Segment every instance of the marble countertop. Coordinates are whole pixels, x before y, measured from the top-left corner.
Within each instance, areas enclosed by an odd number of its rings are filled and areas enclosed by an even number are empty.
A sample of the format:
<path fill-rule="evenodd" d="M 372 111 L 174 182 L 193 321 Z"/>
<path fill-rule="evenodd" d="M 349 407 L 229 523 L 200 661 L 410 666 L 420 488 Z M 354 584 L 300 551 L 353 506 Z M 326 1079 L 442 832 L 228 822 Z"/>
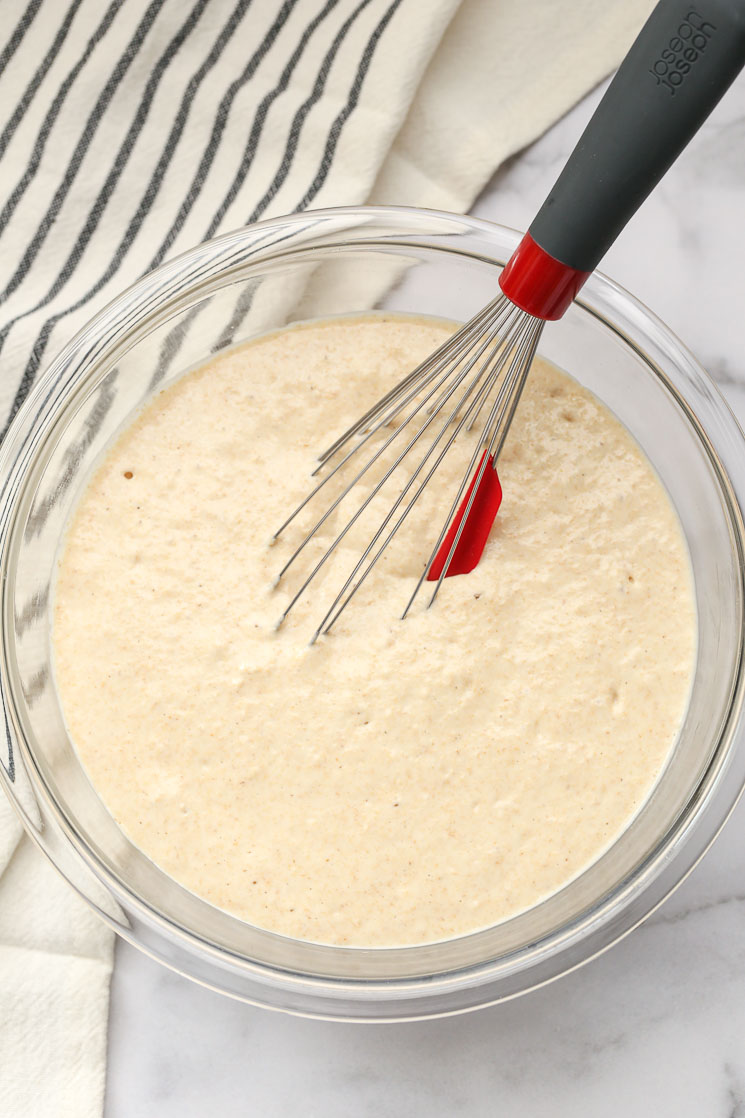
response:
<path fill-rule="evenodd" d="M 745 1107 L 745 800 L 705 859 L 657 915 L 605 955 L 546 988 L 506 1004 L 453 1019 L 404 1025 L 356 1026 L 301 1020 L 235 1003 L 172 974 L 124 944 L 118 943 L 112 995 L 106 1118 L 234 1116 L 385 1116 L 574 1115 L 741 1118 Z M 745 426 L 745 280 L 745 80 L 743 76 L 604 260 L 602 269 L 652 307 L 686 342 L 717 381 L 740 421 Z M 497 175 L 472 210 L 476 215 L 525 229 L 598 99 L 597 92 Z"/>

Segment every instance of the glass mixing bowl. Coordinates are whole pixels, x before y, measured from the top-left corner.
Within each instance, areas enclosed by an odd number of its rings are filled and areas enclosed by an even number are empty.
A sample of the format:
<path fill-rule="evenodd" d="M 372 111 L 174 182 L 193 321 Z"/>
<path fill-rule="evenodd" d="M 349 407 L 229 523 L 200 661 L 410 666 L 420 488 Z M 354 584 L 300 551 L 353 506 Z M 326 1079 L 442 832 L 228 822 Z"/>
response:
<path fill-rule="evenodd" d="M 2 631 L 0 670 L 7 745 L 0 747 L 0 776 L 29 833 L 68 881 L 119 934 L 154 957 L 198 981 L 254 1003 L 316 1016 L 376 1021 L 433 1016 L 494 1003 L 546 982 L 597 954 L 645 918 L 694 866 L 728 816 L 745 782 L 745 749 L 741 746 L 745 444 L 740 429 L 712 383 L 687 350 L 649 311 L 612 282 L 595 274 L 565 318 L 545 330 L 539 351 L 597 394 L 636 437 L 663 481 L 679 514 L 691 556 L 699 627 L 697 660 L 687 713 L 673 753 L 651 796 L 622 835 L 588 869 L 543 903 L 492 928 L 442 942 L 406 948 L 352 948 L 296 941 L 244 923 L 192 894 L 156 867 L 119 829 L 86 777 L 65 729 L 52 672 L 50 596 L 63 527 L 98 456 L 154 390 L 224 347 L 301 318 L 382 308 L 465 320 L 496 293 L 499 269 L 517 244 L 517 233 L 492 224 L 449 214 L 390 208 L 359 208 L 313 212 L 260 224 L 203 244 L 146 276 L 96 316 L 47 369 L 17 416 L 0 451 L 0 572 Z"/>

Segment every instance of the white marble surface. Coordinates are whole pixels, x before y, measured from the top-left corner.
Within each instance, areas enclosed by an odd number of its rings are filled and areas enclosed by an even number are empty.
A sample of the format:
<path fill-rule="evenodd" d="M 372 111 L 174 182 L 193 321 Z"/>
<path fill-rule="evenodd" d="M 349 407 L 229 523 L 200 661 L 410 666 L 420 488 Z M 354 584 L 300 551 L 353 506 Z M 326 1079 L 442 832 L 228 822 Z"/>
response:
<path fill-rule="evenodd" d="M 304 1021 L 234 1003 L 171 974 L 123 944 L 118 947 L 112 998 L 106 1118 L 234 1116 L 453 1116 L 675 1116 L 679 1118 L 742 1118 L 745 1106 L 745 801 L 736 811 L 709 855 L 658 914 L 606 955 L 547 988 L 500 1007 L 445 1021 L 391 1026 L 353 1026 Z M 689 345 L 715 377 L 744 425 L 745 413 L 745 74 L 605 259 L 603 269 L 649 304 Z M 525 228 L 598 99 L 593 95 L 496 177 L 473 210 L 477 215 Z"/>

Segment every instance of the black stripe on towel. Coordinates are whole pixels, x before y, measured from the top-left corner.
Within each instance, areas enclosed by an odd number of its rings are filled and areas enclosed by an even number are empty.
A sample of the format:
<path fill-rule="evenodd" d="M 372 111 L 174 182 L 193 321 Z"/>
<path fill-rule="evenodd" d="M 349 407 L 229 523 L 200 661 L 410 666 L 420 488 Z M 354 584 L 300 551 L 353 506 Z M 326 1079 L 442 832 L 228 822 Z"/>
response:
<path fill-rule="evenodd" d="M 38 135 L 28 164 L 5 205 L 0 213 L 0 235 L 6 226 L 22 197 L 36 175 L 52 128 L 64 104 L 68 92 L 97 45 L 106 34 L 115 16 L 125 0 L 113 0 L 93 34 L 89 39 L 81 56 L 65 77 L 47 112 Z"/>
<path fill-rule="evenodd" d="M 236 198 L 253 162 L 269 109 L 278 96 L 286 90 L 293 72 L 315 30 L 326 17 L 338 4 L 338 0 L 328 0 L 324 7 L 308 25 L 283 71 L 276 86 L 265 95 L 257 109 L 239 167 L 229 188 L 222 202 L 213 216 L 205 235 L 205 239 L 209 239 L 218 229 L 229 207 Z"/>
<path fill-rule="evenodd" d="M 63 178 L 22 259 L 0 298 L 0 302 L 7 298 L 22 282 L 34 261 L 72 185 L 94 135 L 103 118 L 116 89 L 123 79 L 163 5 L 166 0 L 152 0 L 97 100 L 66 169 Z"/>
<path fill-rule="evenodd" d="M 164 379 L 177 355 L 194 320 L 211 300 L 207 300 L 195 304 L 187 313 L 171 330 L 162 343 L 157 365 L 149 386 L 151 392 Z M 308 229 L 315 223 L 310 219 L 306 224 L 295 226 L 287 233 L 280 237 L 275 237 L 272 243 L 273 247 L 277 244 Z M 272 232 L 256 237 L 253 241 L 254 248 L 263 241 L 272 238 Z M 224 343 L 219 339 L 213 348 L 213 352 L 228 343 Z M 251 298 L 255 290 L 255 284 L 250 284 Z M 0 502 L 2 498 L 2 492 L 0 492 Z M 229 260 L 224 261 L 228 264 Z"/>
<path fill-rule="evenodd" d="M 9 322 L 7 328 L 21 319 L 43 308 L 60 292 L 74 272 L 90 240 L 94 233 L 133 151 L 138 138 L 148 118 L 156 92 L 164 75 L 204 13 L 209 0 L 196 0 L 194 7 L 153 66 L 131 123 L 120 145 L 111 168 L 89 212 L 82 230 L 56 278 L 45 296 L 33 307 Z"/>
<path fill-rule="evenodd" d="M 360 93 L 378 43 L 402 0 L 394 0 L 376 27 L 364 51 L 346 103 L 334 121 L 331 128 L 319 169 L 310 187 L 297 206 L 296 210 L 303 210 L 309 206 L 325 182 L 332 164 L 337 145 L 344 125 L 358 104 Z"/>
<path fill-rule="evenodd" d="M 5 729 L 5 733 L 7 754 L 7 762 L 0 760 L 11 782 L 15 782 L 15 767 L 13 743 L 10 732 L 4 701 L 0 697 L 0 704 L 2 704 Z"/>
<path fill-rule="evenodd" d="M 362 0 L 342 25 L 330 46 L 320 68 L 310 95 L 301 105 L 297 111 L 292 123 L 285 151 L 279 167 L 270 186 L 249 217 L 247 225 L 259 219 L 274 198 L 289 174 L 297 150 L 300 134 L 305 120 L 312 107 L 321 99 L 332 64 L 350 28 L 361 13 L 372 0 Z"/>
<path fill-rule="evenodd" d="M 0 136 L 0 157 L 1 159 L 18 126 L 64 42 L 73 19 L 83 0 L 73 0 L 57 33 L 47 52 L 31 78 Z"/>
<path fill-rule="evenodd" d="M 152 205 L 185 126 L 190 108 L 203 80 L 219 59 L 250 4 L 251 0 L 240 0 L 215 41 L 207 57 L 189 81 L 177 115 L 163 151 L 138 208 L 104 274 L 88 292 L 74 303 L 51 317 L 46 321 L 35 342 L 12 404 L 7 422 L 0 436 L 2 438 L 10 422 L 27 394 L 43 356 L 52 330 L 58 321 L 81 307 L 100 290 L 117 270 L 136 236 Z M 9 322 L 0 334 L 0 347 L 11 328 L 16 322 L 44 306 L 58 293 L 80 258 L 95 228 L 95 223 L 81 247 L 81 240 L 94 216 L 96 224 L 106 203 L 102 199 L 105 186 L 90 213 L 84 230 L 67 262 L 75 255 L 73 266 L 66 274 L 64 267 L 47 296 L 33 308 Z M 142 104 L 149 105 L 150 98 L 145 93 Z M 201 0 L 197 7 L 203 10 L 206 0 Z M 127 144 L 126 139 L 120 150 L 120 156 Z"/>
<path fill-rule="evenodd" d="M 12 318 L 0 332 L 0 349 L 14 325 L 42 308 L 52 301 L 69 280 L 94 233 L 120 177 L 126 166 L 137 139 L 147 119 L 156 90 L 165 72 L 198 22 L 210 0 L 197 0 L 189 15 L 154 65 L 132 122 L 120 146 L 111 169 L 89 213 L 82 231 L 47 294 L 33 307 Z M 79 303 L 52 317 L 45 324 L 32 347 L 31 354 L 16 394 L 25 395 L 42 358 L 53 326 L 62 317 L 76 308 Z"/>
<path fill-rule="evenodd" d="M 337 33 L 322 63 L 311 93 L 295 115 L 281 163 L 269 189 L 259 203 L 249 220 L 255 220 L 264 211 L 283 184 L 291 168 L 304 121 L 312 107 L 322 96 L 331 66 L 350 27 L 372 0 L 362 0 Z M 345 105 L 332 124 L 318 171 L 296 209 L 302 208 L 317 194 L 327 177 L 344 124 L 358 103 L 360 92 L 378 43 L 401 1 L 394 0 L 378 24 L 365 47 Z M 34 346 L 11 410 L 8 422 L 16 413 L 32 382 L 54 325 L 61 318 L 85 304 L 115 272 L 152 204 L 152 180 L 111 264 L 102 278 L 83 298 L 50 319 L 45 325 Z M 238 173 L 211 224 L 208 235 L 213 233 L 217 224 L 238 192 L 240 184 L 248 170 L 260 137 L 268 105 L 288 83 L 289 75 L 284 72 L 276 90 L 264 98 L 257 112 L 241 165 L 246 164 L 242 174 Z M 196 190 L 189 209 L 195 200 L 217 151 L 229 104 L 220 103 L 225 112 L 217 136 L 212 132 L 216 143 L 209 144 L 202 161 L 208 160 L 201 176 L 195 176 L 189 191 Z M 307 28 L 292 58 L 297 61 L 313 30 L 335 5 L 338 0 L 330 0 Z M 241 299 L 232 318 L 242 320 L 248 307 L 240 308 Z M 285 20 L 296 0 L 287 0 L 282 10 Z M 61 288 L 59 277 L 49 296 L 53 297 Z M 262 57 L 271 44 L 265 40 L 260 48 Z M 71 272 L 63 270 L 63 284 Z M 2 332 L 6 336 L 11 324 Z M 234 98 L 237 88 L 230 99 Z"/>
<path fill-rule="evenodd" d="M 0 54 L 0 74 L 2 74 L 20 45 L 28 29 L 39 10 L 41 0 L 31 0 L 13 31 L 5 46 Z"/>
<path fill-rule="evenodd" d="M 329 173 L 338 141 L 344 125 L 358 103 L 360 93 L 376 48 L 381 37 L 402 0 L 394 0 L 376 27 L 364 50 L 345 105 L 332 124 L 326 144 L 320 167 L 310 186 L 301 200 L 295 208 L 296 212 L 304 209 L 319 191 Z M 255 292 L 252 288 L 246 288 L 239 297 L 230 319 L 219 341 L 218 346 L 226 346 L 232 344 L 235 333 L 250 309 Z M 249 223 L 260 216 L 257 208 L 249 219 Z"/>
<path fill-rule="evenodd" d="M 215 65 L 243 18 L 252 0 L 240 0 L 217 37 L 205 60 L 194 73 L 187 86 L 178 112 L 159 162 L 154 172 L 138 210 L 131 222 L 105 274 L 89 292 L 75 303 L 48 320 L 38 336 L 17 389 L 7 420 L 0 436 L 1 440 L 29 390 L 45 350 L 51 331 L 58 320 L 81 307 L 104 285 L 120 265 L 150 208 L 174 151 L 183 132 L 192 103 L 198 92 L 203 80 Z M 14 322 L 44 305 L 44 301 L 9 323 L 0 333 L 0 348 Z"/>
<path fill-rule="evenodd" d="M 148 272 L 161 263 L 181 229 L 190 211 L 200 195 L 203 184 L 218 153 L 224 130 L 234 99 L 246 82 L 250 80 L 286 22 L 297 0 L 285 0 L 274 22 L 254 54 L 242 72 L 229 86 L 218 107 L 209 140 L 203 152 L 196 172 L 185 197 L 168 232 L 148 266 Z"/>

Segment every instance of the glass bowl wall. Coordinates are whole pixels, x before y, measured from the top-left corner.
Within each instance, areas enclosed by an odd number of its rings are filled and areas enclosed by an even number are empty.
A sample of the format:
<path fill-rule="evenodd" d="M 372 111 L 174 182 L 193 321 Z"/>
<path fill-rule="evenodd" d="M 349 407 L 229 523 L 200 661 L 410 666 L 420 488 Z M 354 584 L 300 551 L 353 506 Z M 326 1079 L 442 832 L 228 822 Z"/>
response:
<path fill-rule="evenodd" d="M 673 755 L 648 801 L 627 829 L 591 867 L 542 904 L 495 927 L 439 943 L 407 948 L 342 948 L 296 941 L 249 925 L 197 898 L 157 868 L 118 828 L 87 779 L 65 730 L 52 672 L 50 600 L 60 541 L 66 521 L 98 457 L 154 391 L 213 354 L 271 329 L 312 317 L 385 309 L 465 320 L 496 294 L 499 269 L 517 242 L 517 234 L 486 222 L 425 211 L 361 208 L 310 213 L 258 225 L 204 244 L 152 273 L 108 306 L 70 343 L 41 378 L 0 449 L 0 573 L 2 577 L 2 648 L 0 670 L 7 739 L 0 776 L 35 840 L 70 882 L 123 936 L 163 962 L 202 982 L 249 1001 L 302 1013 L 370 1021 L 430 1016 L 492 1003 L 540 984 L 592 957 L 645 917 L 694 865 L 729 813 L 745 781 L 745 757 L 741 744 L 743 604 L 743 528 L 740 510 L 745 494 L 745 444 L 736 423 L 713 385 L 677 339 L 639 303 L 605 278 L 595 274 L 565 318 L 545 329 L 539 352 L 569 372 L 604 401 L 642 445 L 677 508 L 691 555 L 699 629 L 697 661 L 687 714 Z"/>

